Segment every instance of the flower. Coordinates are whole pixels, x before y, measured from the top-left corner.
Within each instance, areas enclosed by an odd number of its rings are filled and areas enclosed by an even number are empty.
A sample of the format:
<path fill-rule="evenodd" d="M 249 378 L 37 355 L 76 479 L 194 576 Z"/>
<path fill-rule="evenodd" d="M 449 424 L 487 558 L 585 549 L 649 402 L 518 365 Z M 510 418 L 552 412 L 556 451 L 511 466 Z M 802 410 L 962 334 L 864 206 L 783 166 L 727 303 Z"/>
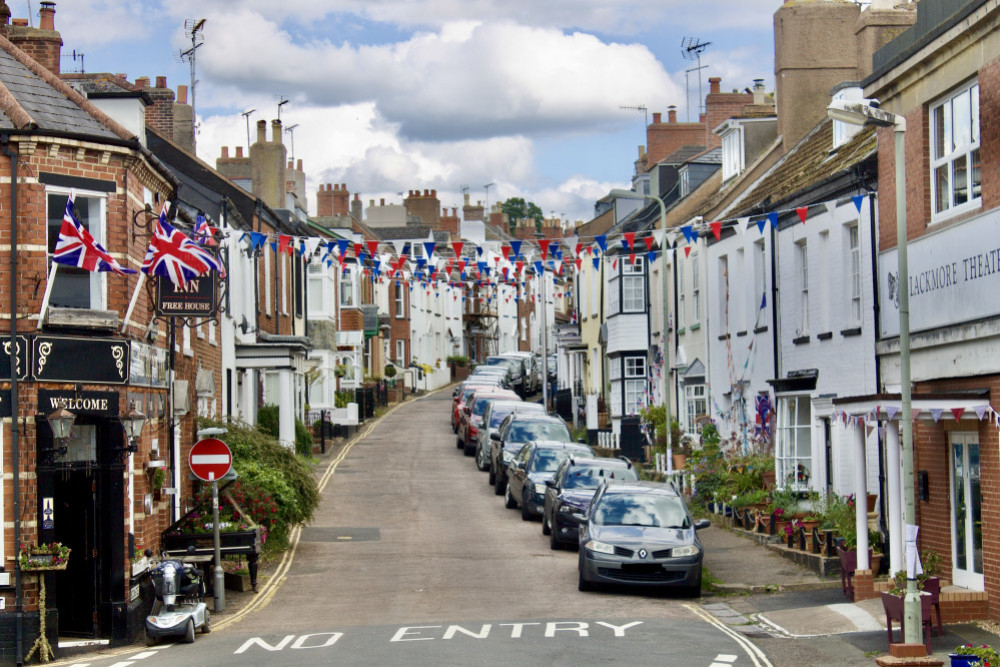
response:
<path fill-rule="evenodd" d="M 955 648 L 952 653 L 959 655 L 969 655 L 976 656 L 979 660 L 981 667 L 988 667 L 991 665 L 997 665 L 1000 660 L 1000 654 L 989 645 L 975 646 L 970 643 L 966 643 Z"/>

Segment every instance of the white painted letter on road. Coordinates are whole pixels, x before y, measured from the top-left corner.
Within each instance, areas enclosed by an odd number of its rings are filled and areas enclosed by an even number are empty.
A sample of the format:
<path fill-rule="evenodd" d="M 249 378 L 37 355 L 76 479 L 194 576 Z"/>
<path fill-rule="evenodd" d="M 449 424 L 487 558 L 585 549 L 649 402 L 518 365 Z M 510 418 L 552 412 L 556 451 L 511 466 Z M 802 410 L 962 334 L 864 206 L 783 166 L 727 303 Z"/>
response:
<path fill-rule="evenodd" d="M 546 624 L 545 637 L 550 638 L 555 636 L 555 632 L 562 631 L 577 632 L 582 637 L 589 637 L 587 630 L 589 624 L 580 622 L 551 622 Z M 567 627 L 559 627 L 561 626 L 569 626 Z"/>
<path fill-rule="evenodd" d="M 248 639 L 241 647 L 234 652 L 234 654 L 241 654 L 243 653 L 255 645 L 269 651 L 282 651 L 295 637 L 295 635 L 288 635 L 277 644 L 272 646 L 260 638 L 256 637 Z"/>
<path fill-rule="evenodd" d="M 300 636 L 291 646 L 292 649 L 311 649 L 322 648 L 334 645 L 343 635 L 344 633 L 334 632 L 328 633 L 317 633 Z M 329 638 L 321 644 L 307 646 L 305 643 L 309 638 L 316 637 L 322 637 L 325 636 Z"/>
<path fill-rule="evenodd" d="M 432 640 L 432 637 L 406 637 L 410 634 L 420 634 L 412 631 L 417 630 L 439 628 L 443 626 L 413 626 L 409 627 L 403 627 L 398 630 L 397 631 L 390 641 L 392 642 L 411 641 Z"/>
<path fill-rule="evenodd" d="M 626 629 L 642 624 L 641 621 L 632 622 L 622 626 L 616 626 L 609 623 L 598 621 L 596 624 L 612 629 L 615 637 L 623 637 Z"/>
<path fill-rule="evenodd" d="M 457 625 L 450 625 L 443 636 L 443 639 L 452 639 L 457 633 L 461 633 L 467 636 L 479 639 L 484 639 L 488 637 L 491 629 L 491 624 L 484 624 L 478 634 Z"/>

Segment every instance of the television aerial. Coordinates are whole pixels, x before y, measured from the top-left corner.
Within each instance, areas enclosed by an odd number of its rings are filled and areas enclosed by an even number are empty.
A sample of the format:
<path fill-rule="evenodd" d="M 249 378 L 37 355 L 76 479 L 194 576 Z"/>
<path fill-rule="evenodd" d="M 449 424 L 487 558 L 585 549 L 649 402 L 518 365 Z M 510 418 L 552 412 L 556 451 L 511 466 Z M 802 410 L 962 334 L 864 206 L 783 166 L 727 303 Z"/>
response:
<path fill-rule="evenodd" d="M 700 56 L 712 42 L 702 42 L 699 38 L 691 37 L 683 37 L 681 44 L 681 54 L 686 60 L 693 61 L 697 61 L 697 66 L 685 70 L 686 103 L 687 113 L 687 120 L 690 121 L 689 86 L 689 74 L 696 71 L 698 75 L 699 113 L 701 112 L 703 100 L 701 70 L 708 67 L 701 64 Z"/>

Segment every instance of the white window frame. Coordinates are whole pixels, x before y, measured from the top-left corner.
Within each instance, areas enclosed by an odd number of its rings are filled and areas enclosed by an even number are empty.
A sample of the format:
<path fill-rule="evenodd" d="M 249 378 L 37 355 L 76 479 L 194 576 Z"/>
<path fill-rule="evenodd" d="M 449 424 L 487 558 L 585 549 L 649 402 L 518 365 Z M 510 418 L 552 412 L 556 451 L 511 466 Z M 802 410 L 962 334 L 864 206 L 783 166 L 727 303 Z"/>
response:
<path fill-rule="evenodd" d="M 288 282 L 290 263 L 290 258 L 286 255 L 280 257 L 280 279 L 279 288 L 280 292 L 281 314 L 285 316 L 289 315 L 288 308 L 288 296 L 290 289 L 289 280 Z"/>
<path fill-rule="evenodd" d="M 686 324 L 685 279 L 684 278 L 686 265 L 682 264 L 678 268 L 678 284 L 677 288 L 678 292 L 678 301 L 677 324 L 678 331 L 685 328 Z"/>
<path fill-rule="evenodd" d="M 724 181 L 739 175 L 743 171 L 745 157 L 744 152 L 744 144 L 743 137 L 744 129 L 742 125 L 737 124 L 732 126 L 729 131 L 724 134 L 721 141 L 722 145 L 722 160 L 723 172 L 722 176 Z"/>
<path fill-rule="evenodd" d="M 691 257 L 692 261 L 692 295 L 693 317 L 694 323 L 699 323 L 701 318 L 700 303 L 700 274 L 699 259 L 697 253 L 692 253 Z"/>
<path fill-rule="evenodd" d="M 752 319 L 755 323 L 759 311 L 761 302 L 767 290 L 766 251 L 764 242 L 763 240 L 754 242 L 754 287 L 755 291 L 753 304 L 753 315 Z"/>
<path fill-rule="evenodd" d="M 812 420 L 811 399 L 809 395 L 792 395 L 778 397 L 778 413 L 775 456 L 776 462 L 776 482 L 782 488 L 791 488 L 797 490 L 809 489 L 813 467 L 812 456 Z M 799 414 L 804 407 L 806 415 Z"/>
<path fill-rule="evenodd" d="M 646 309 L 645 277 L 642 261 L 637 257 L 634 263 L 628 261 L 623 256 L 622 263 L 622 291 L 621 308 L 624 313 L 643 313 Z"/>
<path fill-rule="evenodd" d="M 405 339 L 396 339 L 396 352 L 395 361 L 397 365 L 403 366 L 407 366 L 407 361 L 405 351 Z"/>
<path fill-rule="evenodd" d="M 272 251 L 265 248 L 263 253 L 264 261 L 264 281 L 265 307 L 265 313 L 269 318 L 272 314 L 272 292 L 271 269 L 271 257 Z"/>
<path fill-rule="evenodd" d="M 980 175 L 978 186 L 974 184 L 974 178 L 979 172 L 980 136 L 980 108 L 978 79 L 974 79 L 954 89 L 942 98 L 931 104 L 929 109 L 930 159 L 931 223 L 974 209 L 982 207 Z M 964 161 L 965 202 L 957 201 L 955 185 Z M 946 179 L 946 196 L 942 197 L 935 182 L 943 175 Z M 959 112 L 968 113 L 967 124 L 957 125 L 955 115 Z M 959 105 L 968 101 L 968 107 L 963 110 Z"/>
<path fill-rule="evenodd" d="M 617 271 L 613 271 L 613 277 L 609 280 L 608 299 L 608 315 L 614 315 L 621 312 L 620 286 L 620 279 Z"/>
<path fill-rule="evenodd" d="M 796 251 L 798 258 L 798 276 L 800 300 L 799 327 L 799 335 L 807 335 L 809 331 L 809 277 L 808 244 L 806 240 L 802 240 L 796 244 Z"/>
<path fill-rule="evenodd" d="M 395 315 L 396 319 L 406 318 L 406 291 L 401 282 L 399 285 L 393 285 L 394 293 Z"/>
<path fill-rule="evenodd" d="M 348 265 L 342 273 L 340 279 L 340 283 L 338 287 L 338 301 L 341 308 L 354 308 L 358 307 L 358 293 L 356 275 L 356 266 L 352 265 Z M 345 291 L 349 299 L 345 299 Z"/>
<path fill-rule="evenodd" d="M 849 277 L 847 285 L 850 322 L 855 327 L 860 326 L 862 321 L 862 273 L 860 231 L 860 225 L 856 222 L 846 226 L 846 243 L 848 254 L 848 263 Z"/>
<path fill-rule="evenodd" d="M 729 291 L 729 267 L 728 256 L 722 255 L 718 258 L 719 278 L 719 330 L 725 334 L 729 334 L 729 323 L 728 310 L 731 298 Z"/>
<path fill-rule="evenodd" d="M 87 228 L 94 240 L 114 254 L 107 246 L 107 193 L 87 190 L 75 189 L 75 202 L 85 198 L 95 200 L 98 204 L 98 218 L 96 226 L 91 221 L 86 221 Z M 89 310 L 105 310 L 107 305 L 106 272 L 90 272 Z M 48 241 L 48 215 L 57 216 L 61 221 L 65 207 L 65 200 L 62 201 L 62 207 L 54 211 L 48 211 L 48 201 L 51 194 L 68 198 L 72 189 L 54 186 L 46 186 L 45 191 L 46 215 L 46 245 Z M 51 254 L 47 254 L 47 266 L 51 269 Z M 58 226 L 52 232 L 58 237 Z M 127 260 L 119 262 L 124 266 L 128 265 Z M 59 273 L 57 272 L 55 283 L 59 282 Z M 69 267 L 60 267 L 60 271 Z"/>
<path fill-rule="evenodd" d="M 691 434 L 696 433 L 696 423 L 698 416 L 708 413 L 707 392 L 706 384 L 698 383 L 700 384 L 687 384 L 684 386 L 685 432 Z"/>

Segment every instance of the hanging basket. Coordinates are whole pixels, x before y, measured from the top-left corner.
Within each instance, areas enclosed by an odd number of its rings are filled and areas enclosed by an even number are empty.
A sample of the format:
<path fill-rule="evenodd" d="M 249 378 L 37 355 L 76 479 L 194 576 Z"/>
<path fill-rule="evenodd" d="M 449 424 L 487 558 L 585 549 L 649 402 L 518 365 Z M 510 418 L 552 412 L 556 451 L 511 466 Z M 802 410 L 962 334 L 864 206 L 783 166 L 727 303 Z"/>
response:
<path fill-rule="evenodd" d="M 19 555 L 19 562 L 21 571 L 29 572 L 44 571 L 55 571 L 66 570 L 71 549 L 58 544 L 50 547 L 33 547 L 22 549 Z"/>

